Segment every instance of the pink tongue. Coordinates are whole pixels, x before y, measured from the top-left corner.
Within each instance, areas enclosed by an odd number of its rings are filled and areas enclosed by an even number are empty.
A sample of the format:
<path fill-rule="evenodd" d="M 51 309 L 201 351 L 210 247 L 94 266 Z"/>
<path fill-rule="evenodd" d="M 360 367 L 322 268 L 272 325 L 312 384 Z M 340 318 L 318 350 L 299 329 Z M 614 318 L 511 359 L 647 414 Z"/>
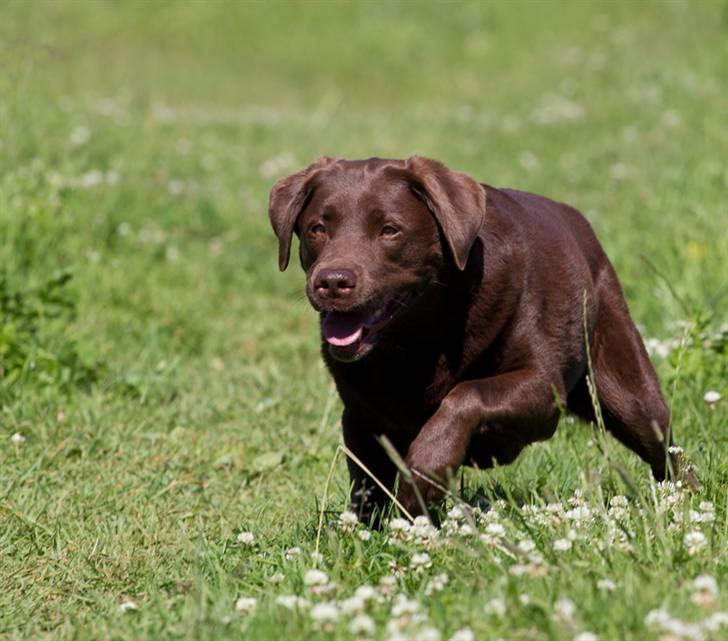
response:
<path fill-rule="evenodd" d="M 335 346 L 347 346 L 352 344 L 361 338 L 362 334 L 365 317 L 359 314 L 353 313 L 346 313 L 330 312 L 324 315 L 322 326 L 322 331 L 324 339 L 329 343 Z"/>

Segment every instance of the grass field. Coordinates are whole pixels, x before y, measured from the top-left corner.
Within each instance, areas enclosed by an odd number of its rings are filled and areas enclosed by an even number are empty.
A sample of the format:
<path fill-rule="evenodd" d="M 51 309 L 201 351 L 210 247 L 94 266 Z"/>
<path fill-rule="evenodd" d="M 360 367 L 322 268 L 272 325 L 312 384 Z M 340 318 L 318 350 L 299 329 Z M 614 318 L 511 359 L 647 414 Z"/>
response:
<path fill-rule="evenodd" d="M 498 3 L 392 2 L 8 2 L 0 10 L 0 639 L 243 639 L 519 640 L 728 639 L 728 204 L 728 4 L 721 2 Z M 349 157 L 429 155 L 484 181 L 542 193 L 574 204 L 590 218 L 620 275 L 632 312 L 648 341 L 673 413 L 674 432 L 702 479 L 698 495 L 654 483 L 634 455 L 587 425 L 565 421 L 551 442 L 531 447 L 510 467 L 463 477 L 463 497 L 485 509 L 468 512 L 455 496 L 441 531 L 398 523 L 378 533 L 340 519 L 348 489 L 343 457 L 336 458 L 340 404 L 319 358 L 317 318 L 303 297 L 303 275 L 296 269 L 277 273 L 276 244 L 266 216 L 271 183 L 325 153 Z M 320 508 L 326 495 L 319 557 L 316 552 Z M 703 397 L 711 390 L 724 396 L 711 406 Z M 615 472 L 624 465 L 632 484 Z"/>

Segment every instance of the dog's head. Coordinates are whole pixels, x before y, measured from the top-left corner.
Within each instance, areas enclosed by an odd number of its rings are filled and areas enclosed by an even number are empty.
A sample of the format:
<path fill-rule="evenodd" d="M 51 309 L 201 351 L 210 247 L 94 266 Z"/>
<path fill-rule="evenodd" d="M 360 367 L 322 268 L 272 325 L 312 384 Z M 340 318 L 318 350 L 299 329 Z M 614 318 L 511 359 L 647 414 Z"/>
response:
<path fill-rule="evenodd" d="M 341 361 L 357 360 L 369 352 L 397 319 L 406 315 L 414 300 L 430 287 L 444 268 L 451 264 L 457 269 L 464 270 L 485 216 L 485 195 L 483 187 L 466 175 L 452 171 L 436 161 L 414 156 L 406 160 L 375 159 L 352 161 L 324 157 L 305 169 L 278 181 L 271 190 L 269 216 L 279 242 L 279 268 L 284 271 L 288 264 L 293 232 L 300 237 L 300 262 L 307 275 L 307 295 L 314 308 L 321 312 L 323 337 L 332 356 Z"/>

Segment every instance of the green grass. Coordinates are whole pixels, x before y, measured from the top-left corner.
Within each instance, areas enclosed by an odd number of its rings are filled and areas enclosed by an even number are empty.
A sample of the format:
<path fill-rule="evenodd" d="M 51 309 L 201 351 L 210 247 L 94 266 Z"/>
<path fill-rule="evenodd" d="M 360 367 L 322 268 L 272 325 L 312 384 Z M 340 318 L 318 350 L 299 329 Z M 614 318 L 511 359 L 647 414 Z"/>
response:
<path fill-rule="evenodd" d="M 648 612 L 663 607 L 674 617 L 697 624 L 728 608 L 728 434 L 727 428 L 728 188 L 728 6 L 725 2 L 493 3 L 10 2 L 0 8 L 0 589 L 0 637 L 10 639 L 351 638 L 348 615 L 317 630 L 308 609 L 293 614 L 274 601 L 282 593 L 337 601 L 401 568 L 395 591 L 415 600 L 444 641 L 460 628 L 471 627 L 477 639 L 570 639 L 587 629 L 603 640 L 658 639 L 665 633 L 644 623 Z M 588 214 L 617 269 L 635 318 L 648 337 L 683 343 L 655 361 L 672 407 L 675 434 L 701 475 L 702 491 L 667 508 L 643 464 L 625 449 L 582 424 L 564 423 L 552 441 L 531 448 L 508 468 L 464 476 L 464 496 L 497 504 L 503 536 L 449 535 L 428 550 L 433 566 L 418 572 L 407 568 L 420 543 L 389 544 L 387 531 L 365 541 L 337 529 L 336 516 L 346 505 L 347 477 L 340 457 L 328 494 L 319 565 L 338 586 L 330 594 L 313 596 L 302 580 L 310 567 L 327 473 L 339 441 L 339 402 L 319 358 L 316 316 L 305 301 L 300 271 L 276 272 L 276 243 L 267 220 L 267 194 L 274 180 L 326 153 L 348 157 L 429 155 L 491 184 L 518 187 L 568 201 Z M 572 549 L 555 553 L 552 541 L 567 537 L 571 522 L 562 512 L 547 518 L 536 508 L 569 501 L 577 490 L 596 516 L 576 528 Z M 713 605 L 692 602 L 692 580 L 700 574 L 713 575 L 722 591 Z M 398 619 L 387 599 L 370 607 L 378 639 L 396 638 L 387 622 Z M 637 482 L 630 490 L 599 453 L 601 442 Z M 714 521 L 689 523 L 702 500 L 714 502 Z M 689 554 L 683 537 L 694 528 L 706 535 L 706 546 Z M 619 519 L 606 511 L 612 497 L 627 494 L 631 500 Z M 576 605 L 574 617 L 555 616 L 554 604 L 565 597 Z M 254 615 L 235 611 L 240 595 L 259 599 Z M 543 561 L 515 548 L 522 539 L 532 539 Z M 427 581 L 446 571 L 445 589 L 428 594 Z M 712 410 L 702 398 L 711 388 L 725 397 Z M 253 546 L 235 541 L 241 530 L 255 533 Z M 727 638 L 728 627 L 714 633 L 701 628 L 705 639 Z M 606 578 L 618 583 L 613 593 L 597 587 Z M 296 546 L 303 554 L 288 561 L 285 550 Z M 131 598 L 139 609 L 123 611 L 120 605 Z M 411 623 L 413 638 L 428 638 Z"/>

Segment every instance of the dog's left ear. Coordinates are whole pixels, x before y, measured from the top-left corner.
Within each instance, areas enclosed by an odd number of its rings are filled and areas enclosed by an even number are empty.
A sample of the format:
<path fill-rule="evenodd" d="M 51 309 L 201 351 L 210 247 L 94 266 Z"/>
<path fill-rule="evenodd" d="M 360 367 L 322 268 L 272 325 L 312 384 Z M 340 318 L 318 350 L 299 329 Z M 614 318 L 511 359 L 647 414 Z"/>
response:
<path fill-rule="evenodd" d="M 271 189 L 269 201 L 269 217 L 273 228 L 279 242 L 279 268 L 282 272 L 287 268 L 289 261 L 291 241 L 297 220 L 313 193 L 313 179 L 325 168 L 337 160 L 329 157 L 323 157 L 301 171 L 280 179 Z"/>
<path fill-rule="evenodd" d="M 484 222 L 486 206 L 485 189 L 473 179 L 464 174 L 450 170 L 445 165 L 433 160 L 413 155 L 405 161 L 405 169 L 409 175 L 409 181 L 414 192 L 425 202 L 440 226 L 458 269 L 464 271 L 472 247 Z"/>

